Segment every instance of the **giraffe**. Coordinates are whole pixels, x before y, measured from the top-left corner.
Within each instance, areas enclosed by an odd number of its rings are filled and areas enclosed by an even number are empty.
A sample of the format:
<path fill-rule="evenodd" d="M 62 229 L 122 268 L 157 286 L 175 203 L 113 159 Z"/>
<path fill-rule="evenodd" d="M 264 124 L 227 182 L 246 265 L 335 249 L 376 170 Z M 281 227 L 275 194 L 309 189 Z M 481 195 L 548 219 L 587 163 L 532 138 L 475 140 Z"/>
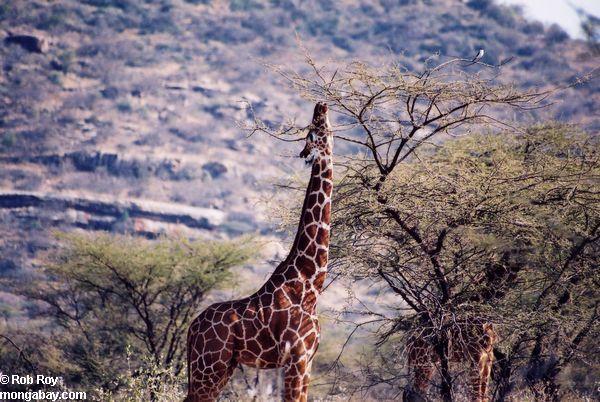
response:
<path fill-rule="evenodd" d="M 469 365 L 471 392 L 471 399 L 476 402 L 485 402 L 489 400 L 487 393 L 493 364 L 495 359 L 502 363 L 503 353 L 494 348 L 499 338 L 491 323 L 480 317 L 471 317 L 470 319 L 452 323 L 447 332 L 450 360 L 454 362 L 463 362 Z M 435 369 L 435 364 L 439 364 L 439 356 L 435 349 L 432 341 L 433 333 L 429 328 L 410 337 L 408 341 L 408 365 L 412 380 L 404 393 L 403 400 L 419 402 L 423 401 Z M 517 274 L 525 265 L 525 260 L 520 253 L 519 248 L 503 252 L 498 262 L 490 262 L 484 269 L 485 274 L 478 278 L 479 291 L 470 296 L 469 300 L 474 303 L 491 302 L 503 296 L 517 278 Z M 426 329 L 432 325 L 425 325 Z"/>
<path fill-rule="evenodd" d="M 497 336 L 492 324 L 475 319 L 471 321 L 454 323 L 448 330 L 449 348 L 448 352 L 450 361 L 467 363 L 469 367 L 471 391 L 471 400 L 477 402 L 488 402 L 487 389 L 491 373 L 494 355 L 493 348 L 497 340 Z M 433 338 L 431 331 L 425 330 L 417 336 L 412 336 L 408 343 L 408 366 L 412 376 L 412 382 L 405 391 L 403 398 L 405 402 L 412 401 L 417 402 L 426 401 L 425 395 L 430 384 L 431 379 L 434 373 L 435 365 L 440 363 L 439 355 L 430 339 Z"/>
<path fill-rule="evenodd" d="M 312 168 L 296 236 L 287 258 L 277 266 L 272 275 L 256 293 L 244 299 L 213 304 L 194 319 L 189 328 L 187 341 L 188 361 L 188 394 L 185 402 L 214 401 L 238 365 L 260 368 L 284 368 L 284 397 L 286 401 L 306 401 L 311 365 L 319 344 L 320 328 L 316 313 L 317 298 L 323 290 L 327 269 L 330 232 L 330 222 L 333 167 L 332 157 L 333 137 L 329 121 L 327 104 L 319 102 L 315 105 L 313 117 L 304 148 L 300 154 Z"/>

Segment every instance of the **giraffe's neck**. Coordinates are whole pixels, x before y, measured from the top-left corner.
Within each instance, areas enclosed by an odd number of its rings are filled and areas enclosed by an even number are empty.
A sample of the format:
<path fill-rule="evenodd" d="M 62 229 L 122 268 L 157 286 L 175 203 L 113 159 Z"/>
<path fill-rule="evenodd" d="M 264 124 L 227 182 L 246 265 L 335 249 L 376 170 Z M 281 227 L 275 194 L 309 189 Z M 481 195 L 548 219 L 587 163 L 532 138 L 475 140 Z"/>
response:
<path fill-rule="evenodd" d="M 319 294 L 322 290 L 327 268 L 330 234 L 331 203 L 333 167 L 331 154 L 314 162 L 311 171 L 311 176 L 307 188 L 297 232 L 291 249 L 287 258 L 273 274 L 283 274 L 286 280 L 300 279 L 305 284 L 304 289 L 313 289 Z"/>
<path fill-rule="evenodd" d="M 333 169 L 332 158 L 329 156 L 313 163 L 311 171 L 311 176 L 307 188 L 301 214 L 299 225 L 291 251 L 290 255 L 299 255 L 306 254 L 307 246 L 314 243 L 317 248 L 328 250 L 329 246 L 331 203 Z M 324 261 L 319 261 L 318 265 L 322 268 L 326 267 L 327 259 Z M 314 232 L 312 228 L 316 229 L 316 235 Z"/>

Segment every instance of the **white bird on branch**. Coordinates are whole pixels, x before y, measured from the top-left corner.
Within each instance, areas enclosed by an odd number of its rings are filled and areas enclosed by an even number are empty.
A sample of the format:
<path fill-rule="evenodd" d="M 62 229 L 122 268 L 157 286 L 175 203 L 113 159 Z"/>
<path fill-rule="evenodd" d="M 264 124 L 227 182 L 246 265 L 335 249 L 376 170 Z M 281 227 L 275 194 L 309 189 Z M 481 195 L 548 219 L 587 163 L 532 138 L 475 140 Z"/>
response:
<path fill-rule="evenodd" d="M 485 54 L 485 50 L 484 49 L 480 49 L 475 57 L 472 59 L 470 63 L 465 65 L 466 66 L 464 67 L 469 66 L 478 62 L 482 59 Z"/>

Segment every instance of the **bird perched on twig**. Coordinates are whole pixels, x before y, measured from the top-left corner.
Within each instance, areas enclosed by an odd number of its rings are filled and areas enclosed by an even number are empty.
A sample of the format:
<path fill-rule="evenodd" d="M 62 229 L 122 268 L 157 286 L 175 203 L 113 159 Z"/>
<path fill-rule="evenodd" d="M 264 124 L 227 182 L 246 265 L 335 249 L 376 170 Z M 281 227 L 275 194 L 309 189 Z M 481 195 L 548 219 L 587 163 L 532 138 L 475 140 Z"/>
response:
<path fill-rule="evenodd" d="M 480 49 L 477 54 L 471 61 L 471 62 L 465 65 L 466 66 L 464 67 L 469 66 L 478 62 L 482 59 L 485 54 L 485 50 L 484 49 Z"/>

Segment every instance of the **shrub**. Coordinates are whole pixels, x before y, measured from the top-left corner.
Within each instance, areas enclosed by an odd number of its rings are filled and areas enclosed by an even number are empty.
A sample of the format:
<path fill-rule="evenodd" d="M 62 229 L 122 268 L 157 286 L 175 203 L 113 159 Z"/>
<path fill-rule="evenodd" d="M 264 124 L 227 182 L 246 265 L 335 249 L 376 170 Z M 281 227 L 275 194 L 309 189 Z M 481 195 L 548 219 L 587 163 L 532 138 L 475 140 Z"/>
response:
<path fill-rule="evenodd" d="M 556 24 L 552 24 L 547 30 L 545 39 L 547 43 L 552 44 L 557 43 L 561 43 L 569 39 L 569 35 L 559 26 Z"/>
<path fill-rule="evenodd" d="M 134 110 L 133 109 L 131 105 L 128 101 L 121 101 L 117 103 L 117 110 L 122 113 L 130 113 Z"/>
<path fill-rule="evenodd" d="M 176 375 L 172 367 L 164 368 L 154 363 L 149 356 L 144 358 L 146 364 L 141 370 L 135 370 L 135 357 L 132 352 L 130 347 L 126 349 L 126 358 L 127 368 L 125 372 L 117 376 L 115 382 L 121 384 L 119 388 L 113 391 L 100 388 L 94 389 L 95 399 L 104 402 L 119 402 L 123 401 L 132 402 L 143 402 L 152 400 L 157 401 L 175 401 L 182 400 L 185 396 L 185 389 L 182 385 L 186 380 L 180 373 Z"/>
<path fill-rule="evenodd" d="M 15 145 L 16 141 L 16 135 L 12 132 L 5 132 L 0 138 L 1 138 L 0 143 L 0 145 L 2 149 L 0 149 L 2 151 L 6 151 L 13 147 Z"/>
<path fill-rule="evenodd" d="M 48 77 L 49 81 L 54 84 L 58 86 L 61 86 L 62 82 L 62 78 L 60 74 L 56 72 L 51 72 Z"/>

